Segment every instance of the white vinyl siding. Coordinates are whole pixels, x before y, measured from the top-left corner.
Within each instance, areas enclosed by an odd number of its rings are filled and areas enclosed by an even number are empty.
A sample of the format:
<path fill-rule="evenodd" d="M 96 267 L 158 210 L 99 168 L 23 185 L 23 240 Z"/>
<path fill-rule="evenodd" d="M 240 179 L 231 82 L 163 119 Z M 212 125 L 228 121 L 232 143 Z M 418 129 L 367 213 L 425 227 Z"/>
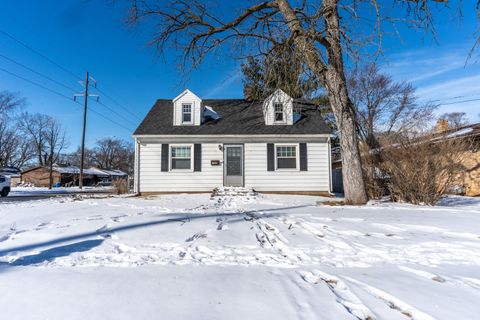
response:
<path fill-rule="evenodd" d="M 262 106 L 266 125 L 293 125 L 293 99 L 281 90 L 277 90 L 265 100 Z M 283 120 L 281 121 L 277 120 L 277 111 L 279 106 L 283 107 L 282 108 L 283 114 Z"/>
<path fill-rule="evenodd" d="M 245 187 L 253 188 L 258 191 L 306 191 L 329 192 L 329 170 L 328 143 L 323 142 L 307 143 L 308 171 L 299 171 L 297 161 L 297 170 L 290 169 L 271 171 L 267 171 L 267 143 L 260 142 L 256 143 L 244 143 L 244 175 Z M 215 188 L 223 186 L 223 165 L 211 166 L 211 160 L 223 160 L 223 153 L 218 147 L 224 143 L 202 143 L 202 168 L 200 172 L 177 170 L 166 172 L 161 172 L 161 143 L 141 143 L 138 156 L 139 168 L 139 192 L 193 192 L 197 191 L 210 192 Z M 275 145 L 296 145 L 297 159 L 299 150 L 298 144 L 280 142 Z M 171 143 L 169 149 L 176 144 Z M 193 147 L 192 149 L 192 162 L 193 160 Z M 193 143 L 201 143 L 198 140 Z"/>
<path fill-rule="evenodd" d="M 219 143 L 202 144 L 202 171 L 198 172 L 181 170 L 176 170 L 165 172 L 161 172 L 161 143 L 142 143 L 140 149 L 140 155 L 139 159 L 140 165 L 140 181 L 139 192 L 183 192 L 192 191 L 190 192 L 203 191 L 208 192 L 219 186 L 223 186 L 223 166 L 211 166 L 210 160 L 223 160 L 223 154 L 218 147 Z M 192 149 L 192 163 L 193 161 L 193 147 Z"/>
<path fill-rule="evenodd" d="M 189 90 L 186 90 L 178 97 L 173 102 L 173 106 L 174 110 L 173 115 L 173 125 L 200 125 L 202 117 L 202 100 Z M 183 106 L 190 105 L 191 107 L 191 122 L 183 122 Z"/>
<path fill-rule="evenodd" d="M 267 171 L 267 150 L 266 143 L 249 143 L 245 145 L 245 187 L 253 188 L 258 191 L 306 191 L 329 192 L 329 172 L 328 143 L 307 143 L 308 171 L 290 170 L 285 170 Z M 280 142 L 279 145 L 284 145 Z"/>

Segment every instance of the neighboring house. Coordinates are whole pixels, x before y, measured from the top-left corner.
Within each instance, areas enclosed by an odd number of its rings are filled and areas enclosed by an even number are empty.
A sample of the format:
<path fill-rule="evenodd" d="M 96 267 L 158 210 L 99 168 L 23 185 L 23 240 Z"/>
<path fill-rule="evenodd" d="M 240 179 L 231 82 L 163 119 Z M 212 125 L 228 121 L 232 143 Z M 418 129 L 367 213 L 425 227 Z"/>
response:
<path fill-rule="evenodd" d="M 128 174 L 120 170 L 114 169 L 102 169 L 94 167 L 90 167 L 88 170 L 89 173 L 94 175 L 96 178 L 96 185 L 102 185 L 107 186 L 112 185 L 112 184 L 115 180 L 119 180 L 124 179 L 127 183 L 128 179 Z"/>
<path fill-rule="evenodd" d="M 457 128 L 449 129 L 448 122 L 445 120 L 441 120 L 437 125 L 437 135 L 431 140 L 438 140 L 440 144 L 441 141 L 451 139 L 468 139 L 468 149 L 463 152 L 459 158 L 459 164 L 463 166 L 464 172 L 456 177 L 455 181 L 450 190 L 452 192 L 464 194 L 468 196 L 480 196 L 480 123 L 472 124 Z"/>
<path fill-rule="evenodd" d="M 10 182 L 12 187 L 18 185 L 21 181 L 21 170 L 15 167 L 9 166 L 5 166 L 7 167 L 0 167 L 0 175 L 7 176 L 9 177 L 11 182 Z"/>
<path fill-rule="evenodd" d="M 99 184 L 106 185 L 110 185 L 113 179 L 121 178 L 125 179 L 129 178 L 127 174 L 119 170 L 109 170 L 93 168 L 83 169 L 83 180 L 84 186 L 94 186 Z M 80 173 L 80 168 L 75 166 L 65 165 L 67 166 L 59 165 L 54 165 L 52 173 L 53 179 L 53 185 L 57 185 L 70 187 L 71 186 L 77 186 L 78 184 Z M 36 186 L 49 186 L 49 167 L 38 166 L 29 169 L 22 172 L 22 183 L 30 183 Z"/>
<path fill-rule="evenodd" d="M 247 187 L 263 192 L 291 192 L 315 194 L 328 194 L 331 190 L 330 130 L 315 105 L 305 101 L 294 100 L 282 91 L 278 90 L 263 102 L 251 102 L 241 99 L 209 99 L 203 100 L 187 89 L 173 100 L 158 100 L 134 133 L 135 145 L 135 176 L 134 191 L 142 193 L 183 192 L 208 192 L 217 187 L 230 186 Z"/>

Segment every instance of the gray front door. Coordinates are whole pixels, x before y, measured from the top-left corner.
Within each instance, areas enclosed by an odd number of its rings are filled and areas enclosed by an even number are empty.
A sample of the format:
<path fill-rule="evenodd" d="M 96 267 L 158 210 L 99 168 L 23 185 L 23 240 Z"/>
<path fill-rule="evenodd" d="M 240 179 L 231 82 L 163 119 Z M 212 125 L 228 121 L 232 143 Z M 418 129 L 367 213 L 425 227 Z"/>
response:
<path fill-rule="evenodd" d="M 224 145 L 224 185 L 227 186 L 242 187 L 244 184 L 244 171 L 243 158 L 244 160 L 243 151 L 243 145 Z"/>

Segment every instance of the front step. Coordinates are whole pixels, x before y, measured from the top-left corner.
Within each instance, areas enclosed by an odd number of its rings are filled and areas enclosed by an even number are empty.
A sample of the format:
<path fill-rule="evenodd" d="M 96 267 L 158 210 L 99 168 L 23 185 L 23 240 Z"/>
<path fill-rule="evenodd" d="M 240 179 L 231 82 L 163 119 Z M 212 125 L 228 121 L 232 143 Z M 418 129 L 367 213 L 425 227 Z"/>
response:
<path fill-rule="evenodd" d="M 252 188 L 238 187 L 222 187 L 218 188 L 215 188 L 212 192 L 212 197 L 236 196 L 241 196 L 245 197 L 250 196 L 256 196 L 257 192 Z"/>

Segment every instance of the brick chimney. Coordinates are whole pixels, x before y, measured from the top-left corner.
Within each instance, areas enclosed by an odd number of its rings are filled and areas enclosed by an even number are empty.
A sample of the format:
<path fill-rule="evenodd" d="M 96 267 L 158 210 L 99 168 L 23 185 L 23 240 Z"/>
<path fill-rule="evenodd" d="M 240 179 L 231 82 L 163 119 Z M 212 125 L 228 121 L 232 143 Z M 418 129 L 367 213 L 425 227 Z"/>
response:
<path fill-rule="evenodd" d="M 441 133 L 447 131 L 449 128 L 449 124 L 448 120 L 444 119 L 439 119 L 436 124 L 435 131 L 436 129 L 436 133 Z"/>

